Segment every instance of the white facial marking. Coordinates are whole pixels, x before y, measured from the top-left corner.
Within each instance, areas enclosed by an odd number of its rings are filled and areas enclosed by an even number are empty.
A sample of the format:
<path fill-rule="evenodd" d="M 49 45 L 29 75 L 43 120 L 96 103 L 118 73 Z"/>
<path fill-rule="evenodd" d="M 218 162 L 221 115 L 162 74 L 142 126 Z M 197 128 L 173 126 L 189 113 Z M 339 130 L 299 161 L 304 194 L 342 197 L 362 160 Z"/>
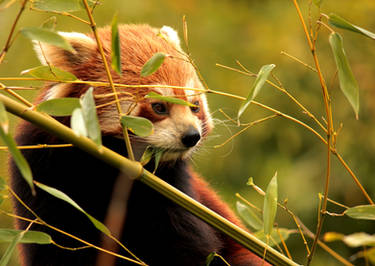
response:
<path fill-rule="evenodd" d="M 48 100 L 57 98 L 61 97 L 65 96 L 64 95 L 68 90 L 71 85 L 72 84 L 60 83 L 55 85 L 54 85 L 49 89 L 44 97 L 44 100 Z"/>

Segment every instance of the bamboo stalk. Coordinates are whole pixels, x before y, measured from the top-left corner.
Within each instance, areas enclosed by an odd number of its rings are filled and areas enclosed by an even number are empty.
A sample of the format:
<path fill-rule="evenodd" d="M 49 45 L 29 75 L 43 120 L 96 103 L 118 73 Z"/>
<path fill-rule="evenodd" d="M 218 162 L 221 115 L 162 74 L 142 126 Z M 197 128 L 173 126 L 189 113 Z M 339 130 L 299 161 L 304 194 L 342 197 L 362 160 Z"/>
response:
<path fill-rule="evenodd" d="M 225 234 L 231 237 L 236 241 L 253 252 L 261 256 L 267 247 L 266 260 L 275 265 L 299 265 L 259 240 L 254 236 L 230 222 L 211 210 L 196 201 L 167 183 L 144 169 L 139 162 L 132 161 L 120 155 L 105 147 L 99 148 L 92 140 L 82 137 L 78 137 L 71 129 L 60 123 L 28 108 L 24 105 L 15 101 L 4 95 L 0 95 L 0 101 L 2 101 L 7 111 L 26 120 L 64 140 L 65 141 L 98 158 L 123 172 L 128 178 L 137 179 L 183 207 L 206 222 Z"/>

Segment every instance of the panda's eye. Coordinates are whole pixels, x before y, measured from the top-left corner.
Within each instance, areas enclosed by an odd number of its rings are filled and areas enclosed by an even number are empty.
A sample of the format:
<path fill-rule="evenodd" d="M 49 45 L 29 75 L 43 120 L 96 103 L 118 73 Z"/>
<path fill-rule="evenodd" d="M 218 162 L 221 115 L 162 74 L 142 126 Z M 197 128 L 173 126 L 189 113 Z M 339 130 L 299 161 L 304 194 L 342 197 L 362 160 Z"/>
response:
<path fill-rule="evenodd" d="M 200 105 L 199 101 L 196 101 L 192 103 L 196 106 L 194 106 L 190 107 L 191 111 L 195 113 L 197 113 L 201 110 L 200 109 L 199 103 Z"/>
<path fill-rule="evenodd" d="M 168 109 L 165 103 L 158 102 L 156 103 L 152 103 L 151 105 L 154 112 L 161 115 L 165 115 L 168 114 Z"/>

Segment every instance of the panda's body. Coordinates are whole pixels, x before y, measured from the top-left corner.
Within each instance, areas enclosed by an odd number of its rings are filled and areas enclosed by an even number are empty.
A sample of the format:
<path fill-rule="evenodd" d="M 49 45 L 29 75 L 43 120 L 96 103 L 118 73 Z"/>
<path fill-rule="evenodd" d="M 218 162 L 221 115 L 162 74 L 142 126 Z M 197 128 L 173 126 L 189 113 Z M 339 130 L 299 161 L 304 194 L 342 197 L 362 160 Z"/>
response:
<path fill-rule="evenodd" d="M 141 155 L 148 144 L 165 150 L 156 174 L 162 179 L 238 225 L 241 224 L 230 209 L 220 200 L 216 194 L 189 166 L 189 156 L 211 129 L 212 124 L 205 97 L 195 91 L 150 86 L 150 88 L 120 88 L 125 94 L 120 94 L 121 108 L 125 111 L 132 107 L 131 114 L 149 119 L 154 125 L 154 132 L 151 136 L 143 138 L 131 136 L 131 140 L 137 156 Z M 182 208 L 143 184 L 136 181 L 133 186 L 128 200 L 125 224 L 119 240 L 148 265 L 205 265 L 206 258 L 212 251 L 221 254 L 232 265 L 262 265 L 262 260 L 250 252 Z M 60 190 L 67 194 L 92 216 L 103 222 L 106 217 L 115 182 L 119 175 L 117 170 L 76 148 L 75 147 L 52 149 L 40 149 L 24 151 L 25 156 L 31 167 L 35 180 Z M 122 25 L 119 30 L 121 40 L 122 76 L 112 72 L 115 83 L 132 85 L 148 85 L 153 84 L 203 88 L 192 66 L 188 62 L 175 58 L 183 56 L 176 33 L 170 27 L 163 27 L 160 31 L 145 25 Z M 21 176 L 15 165 L 11 163 L 11 180 L 13 189 L 31 209 L 37 213 L 47 223 L 97 246 L 101 246 L 102 235 L 91 223 L 86 216 L 66 203 L 38 189 L 36 196 L 32 196 L 28 186 Z M 62 33 L 75 49 L 77 53 L 72 53 L 59 48 L 42 44 L 35 44 L 42 61 L 75 74 L 80 80 L 101 81 L 108 81 L 96 43 L 92 37 L 75 33 Z M 80 249 L 84 244 L 56 231 L 34 223 L 30 229 L 48 232 L 56 244 L 69 248 L 79 248 L 73 251 L 51 245 L 26 244 L 22 246 L 21 253 L 24 266 L 53 266 L 58 265 L 75 266 L 96 265 L 98 250 L 91 248 Z M 94 93 L 97 106 L 102 105 L 97 112 L 103 136 L 103 145 L 125 156 L 126 150 L 115 104 L 106 104 L 114 99 L 110 97 L 111 89 L 103 86 L 94 88 Z M 62 141 L 27 122 L 23 122 L 18 129 L 17 141 L 19 145 L 64 143 Z M 61 97 L 80 97 L 89 87 L 85 85 L 56 83 L 46 85 L 36 102 Z M 149 77 L 141 77 L 139 73 L 143 65 L 155 52 L 164 52 L 172 57 L 167 58 L 159 70 Z M 192 103 L 195 107 L 172 104 L 143 98 L 135 107 L 130 94 L 141 98 L 151 91 L 167 96 L 176 96 Z M 109 28 L 104 28 L 99 30 L 106 57 L 110 58 L 111 37 Z M 18 202 L 14 201 L 17 215 L 34 219 L 33 215 Z M 24 229 L 30 223 L 17 219 L 17 228 Z M 118 259 L 116 265 L 134 265 L 126 260 Z M 57 118 L 64 124 L 69 125 L 69 117 Z M 121 255 L 131 257 L 128 253 L 119 251 Z M 220 259 L 214 262 L 220 264 Z"/>

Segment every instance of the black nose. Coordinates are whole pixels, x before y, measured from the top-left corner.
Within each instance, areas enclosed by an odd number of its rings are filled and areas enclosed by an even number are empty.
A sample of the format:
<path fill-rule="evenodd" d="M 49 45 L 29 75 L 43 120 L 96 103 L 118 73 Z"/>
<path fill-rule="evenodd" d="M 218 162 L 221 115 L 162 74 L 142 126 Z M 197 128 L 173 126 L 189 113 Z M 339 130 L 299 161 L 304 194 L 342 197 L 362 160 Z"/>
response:
<path fill-rule="evenodd" d="M 185 147 L 189 148 L 194 146 L 197 144 L 201 137 L 200 134 L 197 129 L 192 126 L 184 133 L 184 134 L 181 139 L 181 141 Z"/>

